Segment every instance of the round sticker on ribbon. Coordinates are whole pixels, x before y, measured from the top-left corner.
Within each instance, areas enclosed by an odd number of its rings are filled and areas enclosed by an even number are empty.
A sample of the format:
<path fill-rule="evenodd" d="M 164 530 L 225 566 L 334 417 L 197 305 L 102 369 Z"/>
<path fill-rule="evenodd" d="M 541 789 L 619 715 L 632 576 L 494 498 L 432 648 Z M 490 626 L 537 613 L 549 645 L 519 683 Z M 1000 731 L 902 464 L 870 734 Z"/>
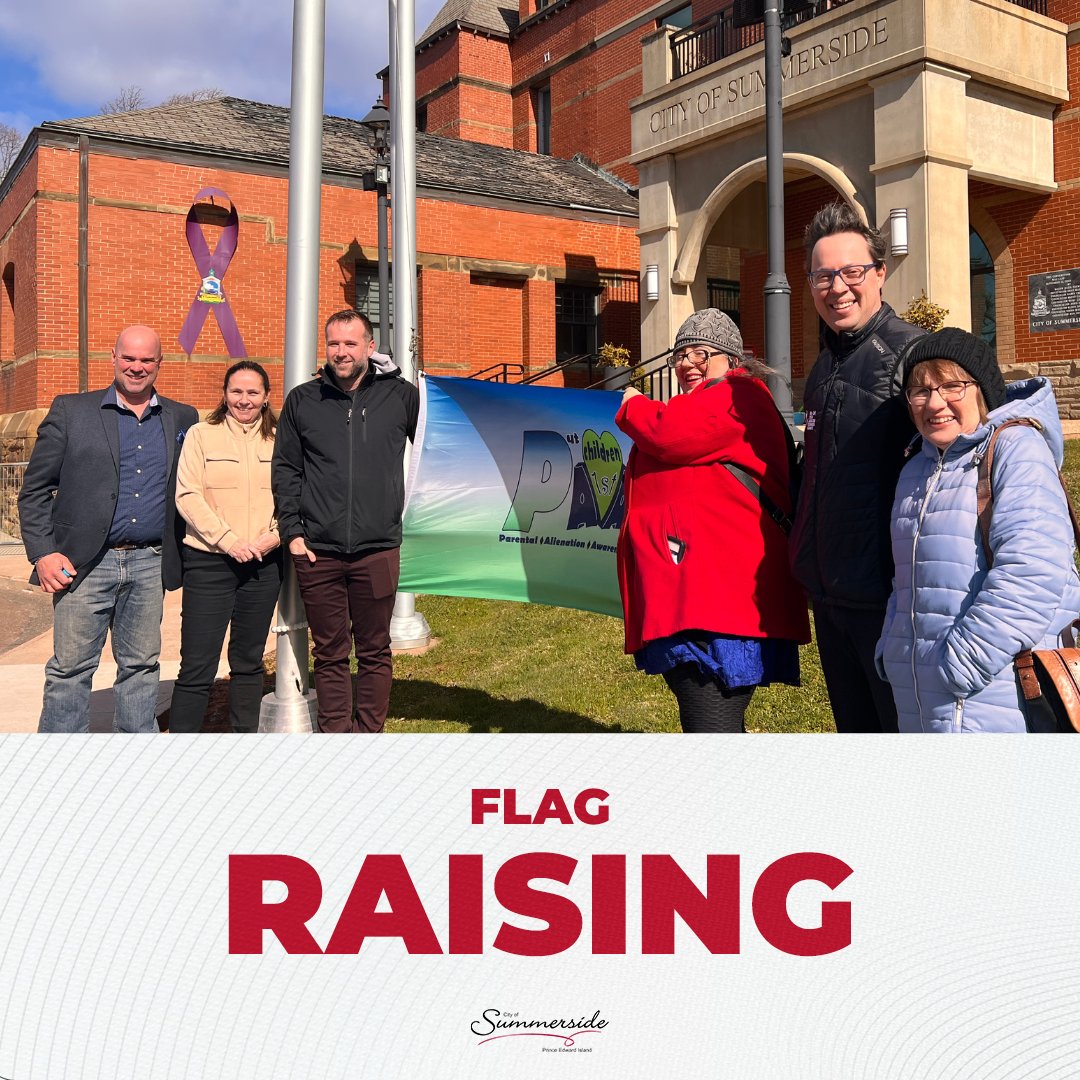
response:
<path fill-rule="evenodd" d="M 222 281 L 236 251 L 238 241 L 239 223 L 238 213 L 230 197 L 220 189 L 206 188 L 198 192 L 187 215 L 185 229 L 187 242 L 201 280 L 200 288 L 190 307 L 178 337 L 179 343 L 187 354 L 191 354 L 210 310 L 213 311 L 230 358 L 246 358 L 247 354 L 236 320 L 224 291 Z M 213 252 L 210 251 L 197 218 L 197 209 L 199 202 L 208 197 L 213 204 L 215 197 L 229 204 L 229 210 L 224 227 Z"/>

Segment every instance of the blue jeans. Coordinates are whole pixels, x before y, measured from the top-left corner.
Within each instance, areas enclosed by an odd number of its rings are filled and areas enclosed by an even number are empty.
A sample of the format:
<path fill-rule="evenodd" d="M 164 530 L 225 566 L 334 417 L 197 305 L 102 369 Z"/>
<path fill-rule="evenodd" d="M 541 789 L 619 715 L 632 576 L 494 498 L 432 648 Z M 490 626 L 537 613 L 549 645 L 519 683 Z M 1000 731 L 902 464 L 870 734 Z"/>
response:
<path fill-rule="evenodd" d="M 114 730 L 120 732 L 157 732 L 156 707 L 159 677 L 160 630 L 163 605 L 160 548 L 139 548 L 131 550 L 107 550 L 97 565 L 80 571 L 78 587 L 54 595 L 54 656 L 47 662 L 43 709 L 39 724 L 39 732 L 87 732 L 89 728 L 89 704 L 93 675 L 97 669 L 108 631 L 112 629 L 112 649 L 118 669 L 114 687 L 115 701 Z"/>

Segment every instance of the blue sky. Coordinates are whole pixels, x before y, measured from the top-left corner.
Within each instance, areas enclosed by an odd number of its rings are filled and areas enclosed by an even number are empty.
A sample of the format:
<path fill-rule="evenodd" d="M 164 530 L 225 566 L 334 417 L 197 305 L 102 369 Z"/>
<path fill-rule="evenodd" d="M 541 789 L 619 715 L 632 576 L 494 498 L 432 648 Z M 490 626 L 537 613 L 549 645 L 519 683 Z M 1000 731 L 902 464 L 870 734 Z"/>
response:
<path fill-rule="evenodd" d="M 235 96 L 281 105 L 289 104 L 290 85 L 292 4 L 286 0 L 191 0 L 187 4 L 167 0 L 0 0 L 0 120 L 26 135 L 33 126 L 47 120 L 96 114 L 124 85 L 142 87 L 148 104 L 155 104 L 171 94 L 211 86 Z M 375 75 L 388 59 L 388 3 L 378 0 L 326 0 L 325 108 L 328 113 L 361 118 L 380 92 Z M 414 0 L 417 35 L 423 32 L 442 5 L 442 0 Z"/>

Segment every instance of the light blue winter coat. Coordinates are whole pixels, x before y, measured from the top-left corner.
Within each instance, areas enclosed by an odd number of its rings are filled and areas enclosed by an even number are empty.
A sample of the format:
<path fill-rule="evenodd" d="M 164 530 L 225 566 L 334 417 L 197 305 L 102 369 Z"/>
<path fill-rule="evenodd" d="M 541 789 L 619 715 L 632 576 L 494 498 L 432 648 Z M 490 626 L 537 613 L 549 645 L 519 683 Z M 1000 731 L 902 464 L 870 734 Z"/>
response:
<path fill-rule="evenodd" d="M 878 670 L 892 685 L 901 731 L 954 732 L 1026 731 L 1012 660 L 1021 649 L 1057 646 L 1061 632 L 1080 614 L 1080 587 L 1073 561 L 1073 532 L 1057 473 L 1063 454 L 1062 430 L 1051 386 L 1044 377 L 1009 384 L 1006 400 L 974 433 L 960 436 L 944 453 L 925 441 L 902 470 L 893 506 L 891 534 L 896 575 L 877 652 Z M 977 468 L 994 427 L 1016 417 L 1034 417 L 1044 430 L 1016 427 L 1003 432 L 995 444 L 992 480 L 994 501 L 990 538 L 995 563 L 988 572 L 977 522 Z"/>

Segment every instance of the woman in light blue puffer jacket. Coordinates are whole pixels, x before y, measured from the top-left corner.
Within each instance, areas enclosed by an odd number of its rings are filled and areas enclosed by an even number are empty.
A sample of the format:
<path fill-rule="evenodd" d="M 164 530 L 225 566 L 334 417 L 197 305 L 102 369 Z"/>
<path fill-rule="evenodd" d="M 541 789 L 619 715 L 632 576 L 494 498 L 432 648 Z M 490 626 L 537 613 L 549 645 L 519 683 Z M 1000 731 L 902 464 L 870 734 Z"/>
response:
<path fill-rule="evenodd" d="M 1051 385 L 1042 376 L 1005 386 L 993 354 L 983 342 L 962 330 L 947 328 L 916 341 L 904 358 L 905 396 L 921 440 L 901 474 L 893 507 L 892 544 L 896 575 L 877 652 L 878 670 L 892 685 L 901 731 L 954 732 L 1026 731 L 1012 659 L 1022 649 L 1057 647 L 1060 633 L 1080 614 L 1080 587 L 1073 559 L 1073 531 L 1057 473 L 1063 454 L 1062 429 Z M 992 483 L 994 495 L 990 541 L 994 566 L 988 570 L 977 521 L 977 470 L 992 432 L 1005 419 L 1033 417 L 1042 428 L 1011 427 L 995 443 Z"/>

